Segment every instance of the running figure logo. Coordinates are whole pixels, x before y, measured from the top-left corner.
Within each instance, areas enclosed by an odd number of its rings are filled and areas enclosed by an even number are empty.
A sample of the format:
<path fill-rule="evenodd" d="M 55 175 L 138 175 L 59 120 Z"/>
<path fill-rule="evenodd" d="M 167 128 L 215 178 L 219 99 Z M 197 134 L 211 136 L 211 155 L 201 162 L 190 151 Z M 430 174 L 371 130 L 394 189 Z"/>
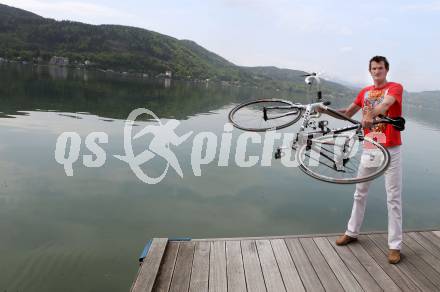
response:
<path fill-rule="evenodd" d="M 144 182 L 150 184 L 155 184 L 161 181 L 165 176 L 170 165 L 177 173 L 181 177 L 183 177 L 183 173 L 177 158 L 170 148 L 170 144 L 177 146 L 181 144 L 191 136 L 193 132 L 193 130 L 179 137 L 175 132 L 175 130 L 180 123 L 178 120 L 173 119 L 168 121 L 164 124 L 161 121 L 152 111 L 144 108 L 139 108 L 132 111 L 125 122 L 124 131 L 124 145 L 125 155 L 114 155 L 114 157 L 128 163 L 130 167 L 137 177 Z M 160 176 L 154 178 L 149 176 L 142 170 L 140 166 L 147 162 L 157 155 L 168 161 L 167 162 L 165 169 Z M 157 125 L 149 125 L 147 126 L 132 137 L 132 129 L 135 121 L 141 114 L 147 114 L 154 118 L 155 121 L 157 121 Z M 132 140 L 135 140 L 149 133 L 154 134 L 148 148 L 141 153 L 135 156 L 133 150 Z"/>

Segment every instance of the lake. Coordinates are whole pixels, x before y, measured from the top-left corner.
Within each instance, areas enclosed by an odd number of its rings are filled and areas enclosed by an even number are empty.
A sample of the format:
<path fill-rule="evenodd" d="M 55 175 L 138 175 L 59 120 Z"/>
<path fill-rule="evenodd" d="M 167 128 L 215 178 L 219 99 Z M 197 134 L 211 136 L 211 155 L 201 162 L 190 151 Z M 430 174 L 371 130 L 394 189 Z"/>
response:
<path fill-rule="evenodd" d="M 138 268 L 138 257 L 146 241 L 154 237 L 185 237 L 198 238 L 344 232 L 351 210 L 354 185 L 343 186 L 325 183 L 308 177 L 297 168 L 289 168 L 276 161 L 271 161 L 271 166 L 239 167 L 234 159 L 236 140 L 243 131 L 232 130 L 231 150 L 226 166 L 219 166 L 220 143 L 229 110 L 238 103 L 257 98 L 287 96 L 277 91 L 168 80 L 152 80 L 101 72 L 88 72 L 82 70 L 0 64 L 0 290 L 13 291 L 128 291 Z M 438 228 L 440 224 L 440 200 L 438 193 L 440 170 L 440 132 L 439 109 L 425 109 L 413 106 L 404 108 L 407 128 L 403 133 L 404 184 L 403 189 L 404 229 Z M 183 179 L 171 166 L 163 180 L 156 184 L 146 184 L 135 175 L 128 164 L 112 155 L 124 155 L 124 124 L 130 112 L 137 108 L 146 108 L 154 112 L 164 123 L 174 119 L 180 122 L 175 132 L 180 136 L 192 131 L 192 135 L 178 146 L 171 147 L 181 167 Z M 383 178 L 378 178 L 371 188 L 363 230 L 387 230 L 386 197 Z M 55 158 L 56 140 L 64 132 L 77 132 L 80 138 L 78 159 L 72 165 L 73 176 L 67 176 L 63 167 Z M 202 132 L 209 132 L 217 138 L 213 160 L 200 166 L 200 177 L 194 174 L 191 155 L 195 137 Z M 86 145 L 86 137 L 93 132 L 105 132 L 109 142 L 100 144 L 107 157 L 101 167 L 86 167 L 83 163 L 83 156 L 93 154 Z M 166 162 L 157 156 L 145 163 L 142 169 L 149 177 L 157 177 L 165 170 Z M 135 153 L 141 153 L 152 140 L 151 134 L 132 142 Z M 262 144 L 250 143 L 246 155 L 262 154 Z M 134 131 L 155 123 L 145 115 L 134 126 Z M 281 131 L 285 133 L 293 132 L 299 127 L 295 125 Z M 348 101 L 336 100 L 334 104 L 342 107 Z"/>

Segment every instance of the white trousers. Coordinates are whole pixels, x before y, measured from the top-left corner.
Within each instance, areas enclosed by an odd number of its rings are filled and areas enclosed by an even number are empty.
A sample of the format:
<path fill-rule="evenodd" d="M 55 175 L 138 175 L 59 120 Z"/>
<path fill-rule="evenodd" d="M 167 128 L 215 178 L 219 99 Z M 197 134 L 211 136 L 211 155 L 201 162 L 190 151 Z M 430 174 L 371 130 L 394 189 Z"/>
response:
<path fill-rule="evenodd" d="M 385 172 L 385 184 L 387 196 L 388 220 L 388 244 L 390 249 L 401 249 L 402 241 L 402 202 L 401 198 L 402 182 L 401 145 L 387 148 L 390 154 L 390 163 L 389 167 Z M 356 184 L 356 190 L 354 194 L 354 201 L 351 215 L 347 227 L 346 235 L 353 237 L 357 237 L 360 231 L 364 216 L 369 187 L 372 181 L 367 182 Z M 358 171 L 360 175 L 373 171 L 371 168 L 364 167 L 361 165 Z"/>

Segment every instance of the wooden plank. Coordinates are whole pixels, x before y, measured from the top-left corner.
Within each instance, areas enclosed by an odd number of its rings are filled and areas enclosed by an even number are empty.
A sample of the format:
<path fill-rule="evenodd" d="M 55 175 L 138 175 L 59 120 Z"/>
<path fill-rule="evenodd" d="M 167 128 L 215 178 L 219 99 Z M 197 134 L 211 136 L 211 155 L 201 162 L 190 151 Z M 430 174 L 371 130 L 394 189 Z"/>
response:
<path fill-rule="evenodd" d="M 320 251 L 312 238 L 303 238 L 299 240 L 310 261 L 326 291 L 344 291 L 344 290 L 331 268 Z"/>
<path fill-rule="evenodd" d="M 191 271 L 193 260 L 195 243 L 191 241 L 187 242 L 180 242 L 177 258 L 176 260 L 174 272 L 169 291 L 188 291 L 189 287 L 190 279 L 191 275 Z"/>
<path fill-rule="evenodd" d="M 226 241 L 226 256 L 227 276 L 228 292 L 235 291 L 239 292 L 246 291 L 246 283 L 242 258 L 241 245 L 240 241 Z"/>
<path fill-rule="evenodd" d="M 210 242 L 197 242 L 195 246 L 195 250 L 194 255 L 192 270 L 191 274 L 190 287 L 189 291 L 194 292 L 204 292 L 208 291 L 209 275 L 209 268 L 210 246 Z"/>
<path fill-rule="evenodd" d="M 348 247 L 367 271 L 369 272 L 383 290 L 387 291 L 401 291 L 401 290 L 388 275 L 370 255 L 366 251 L 360 244 L 359 242 L 353 242 L 348 245 Z"/>
<path fill-rule="evenodd" d="M 288 250 L 284 240 L 282 239 L 275 239 L 270 241 L 271 243 L 276 260 L 286 289 L 286 291 L 306 291 L 303 285 L 298 272 Z"/>
<path fill-rule="evenodd" d="M 396 265 L 392 265 L 388 263 L 386 255 L 383 253 L 369 237 L 365 235 L 361 235 L 359 238 L 359 242 L 361 245 L 393 280 L 403 291 L 420 291 L 420 289 L 415 285 L 413 281 L 408 278 L 405 273 L 402 272 Z"/>
<path fill-rule="evenodd" d="M 210 262 L 209 285 L 209 291 L 222 292 L 227 292 L 227 279 L 226 262 L 225 241 L 215 241 L 211 243 Z"/>
<path fill-rule="evenodd" d="M 412 250 L 421 258 L 426 262 L 432 266 L 436 271 L 440 273 L 440 261 L 434 257 L 433 258 L 432 254 L 428 251 L 421 245 L 415 240 L 412 237 L 406 236 L 404 241 L 407 246 Z"/>
<path fill-rule="evenodd" d="M 351 273 L 350 271 L 338 255 L 326 238 L 322 237 L 318 237 L 313 239 L 318 247 L 322 253 L 327 262 L 332 269 L 341 284 L 345 290 L 350 291 L 363 291 L 359 284 Z"/>
<path fill-rule="evenodd" d="M 402 256 L 403 255 L 402 259 L 396 266 L 409 278 L 423 291 L 436 291 L 437 289 L 434 284 L 433 284 L 413 265 L 405 255 L 403 250 Z M 378 235 L 369 235 L 369 237 L 382 251 L 384 255 L 388 255 L 388 244 L 386 239 L 381 239 L 381 235 L 377 234 Z"/>
<path fill-rule="evenodd" d="M 269 240 L 257 240 L 256 243 L 258 253 L 262 270 L 264 279 L 266 286 L 267 291 L 272 292 L 280 292 L 285 291 L 285 289 L 279 269 L 273 253 L 272 247 Z"/>
<path fill-rule="evenodd" d="M 432 231 L 434 234 L 440 238 L 440 231 Z"/>
<path fill-rule="evenodd" d="M 407 235 L 415 240 L 427 250 L 434 256 L 439 260 L 440 260 L 440 251 L 435 244 L 434 244 L 428 239 L 424 236 L 423 236 L 419 233 L 408 233 Z"/>
<path fill-rule="evenodd" d="M 335 242 L 338 237 L 329 237 L 327 239 L 339 256 L 356 279 L 362 288 L 367 291 L 382 291 L 382 289 L 375 280 L 369 273 L 366 269 L 355 256 L 351 251 L 348 246 L 337 246 Z"/>
<path fill-rule="evenodd" d="M 421 255 L 417 254 L 405 244 L 404 245 L 404 250 L 405 254 L 404 255 L 407 260 L 419 271 L 433 284 L 437 287 L 437 291 L 440 291 L 440 275 L 434 268 L 421 258 Z"/>
<path fill-rule="evenodd" d="M 168 242 L 163 259 L 153 290 L 160 292 L 165 292 L 169 291 L 169 289 L 171 282 L 177 257 L 179 246 L 179 242 Z"/>
<path fill-rule="evenodd" d="M 296 237 L 291 239 L 285 239 L 286 246 L 287 246 L 291 256 L 294 262 L 302 281 L 304 286 L 307 291 L 325 291 L 323 286 L 317 274 L 305 252 L 302 247 L 300 241 Z"/>
<path fill-rule="evenodd" d="M 246 240 L 241 242 L 243 261 L 247 286 L 248 291 L 256 292 L 261 291 L 266 291 L 265 283 L 263 277 L 260 264 L 256 246 L 255 241 L 250 240 Z"/>
<path fill-rule="evenodd" d="M 143 262 L 138 275 L 132 287 L 131 291 L 135 292 L 142 291 L 152 291 L 156 278 L 157 274 L 159 270 L 164 253 L 167 243 L 167 238 L 155 238 L 153 240 L 148 253 Z"/>
<path fill-rule="evenodd" d="M 281 235 L 277 236 L 249 237 L 238 237 L 218 238 L 214 238 L 202 239 L 204 238 L 196 239 L 191 239 L 194 241 L 230 241 L 237 240 L 241 241 L 245 240 L 249 240 L 272 239 L 283 239 L 298 238 L 321 237 L 340 236 L 340 233 L 325 233 L 323 234 L 316 234 L 294 235 Z M 381 230 L 376 230 L 378 231 L 373 231 L 363 232 L 359 233 L 362 235 L 377 234 L 387 233 L 387 231 Z M 405 230 L 405 232 L 411 232 L 434 231 L 434 229 L 407 229 L 409 230 Z"/>
<path fill-rule="evenodd" d="M 279 239 L 304 238 L 322 236 L 336 236 L 341 234 L 339 233 L 326 233 L 324 234 L 316 234 L 294 235 L 289 235 L 267 236 L 259 236 L 241 237 L 237 237 L 215 238 L 209 238 L 205 239 L 201 238 L 197 239 L 193 239 L 193 241 L 231 241 L 238 240 L 236 241 L 253 240 L 259 240 L 270 239 L 268 240 L 275 239 Z M 387 231 L 377 231 L 385 233 Z"/>
<path fill-rule="evenodd" d="M 421 235 L 427 238 L 440 250 L 440 238 L 433 233 L 431 232 L 420 232 Z"/>
<path fill-rule="evenodd" d="M 438 288 L 440 288 L 440 275 L 429 265 L 417 254 L 404 243 L 403 245 L 403 249 L 405 260 L 412 264 L 423 276 Z M 382 245 L 387 246 L 387 236 L 383 234 L 373 235 Z"/>

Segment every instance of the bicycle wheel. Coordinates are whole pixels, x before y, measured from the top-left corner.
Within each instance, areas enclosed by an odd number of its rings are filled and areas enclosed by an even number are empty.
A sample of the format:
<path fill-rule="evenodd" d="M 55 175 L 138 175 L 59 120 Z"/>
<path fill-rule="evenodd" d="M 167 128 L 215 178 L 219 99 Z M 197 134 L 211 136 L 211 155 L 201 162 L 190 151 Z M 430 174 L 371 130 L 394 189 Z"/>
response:
<path fill-rule="evenodd" d="M 269 130 L 281 129 L 290 126 L 299 120 L 301 116 L 301 109 L 294 106 L 290 102 L 278 99 L 262 99 L 241 104 L 232 109 L 229 115 L 230 122 L 236 127 L 243 130 L 250 131 L 261 132 Z"/>
<path fill-rule="evenodd" d="M 387 149 L 375 141 L 365 136 L 363 141 L 359 141 L 358 136 L 345 133 L 328 135 L 316 139 L 312 139 L 310 145 L 302 145 L 296 154 L 296 158 L 299 164 L 301 170 L 311 177 L 327 182 L 339 184 L 351 184 L 364 182 L 372 180 L 378 177 L 388 168 L 390 161 L 390 155 Z"/>

